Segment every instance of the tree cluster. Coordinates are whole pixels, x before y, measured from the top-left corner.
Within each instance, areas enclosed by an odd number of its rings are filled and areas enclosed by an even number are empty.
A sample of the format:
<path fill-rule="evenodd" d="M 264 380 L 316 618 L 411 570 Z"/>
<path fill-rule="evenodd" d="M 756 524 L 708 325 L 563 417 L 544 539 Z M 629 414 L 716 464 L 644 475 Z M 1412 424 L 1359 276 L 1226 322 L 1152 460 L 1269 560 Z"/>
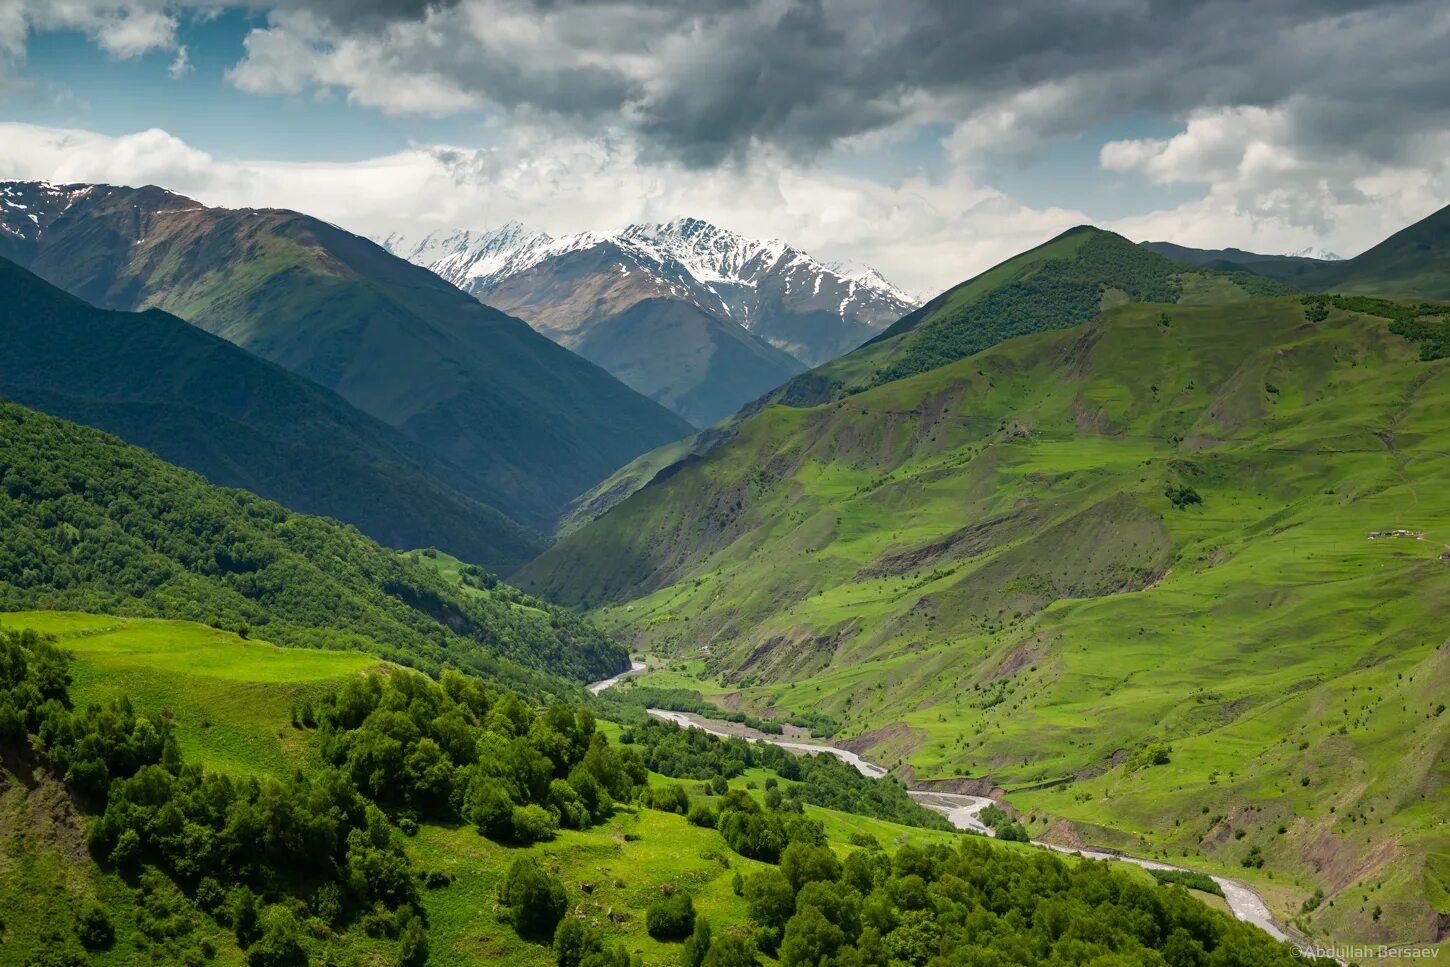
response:
<path fill-rule="evenodd" d="M 539 714 L 512 693 L 493 693 L 476 679 L 448 671 L 437 683 L 417 674 L 400 672 L 356 678 L 320 702 L 315 711 L 322 756 L 375 802 L 396 815 L 473 823 L 489 837 L 524 842 L 551 839 L 558 828 L 580 829 L 609 817 L 617 801 L 632 801 L 648 776 L 634 749 L 610 745 L 588 710 L 556 705 Z"/>
<path fill-rule="evenodd" d="M 620 740 L 639 749 L 642 760 L 650 770 L 674 778 L 707 781 L 732 778 L 755 766 L 773 770 L 790 784 L 782 795 L 787 799 L 924 828 L 951 829 L 950 824 L 940 814 L 922 807 L 910 798 L 904 786 L 893 778 L 873 779 L 863 775 L 851 765 L 829 754 L 800 755 L 766 743 L 752 743 L 736 738 L 725 739 L 697 729 L 686 729 L 669 722 L 649 719 L 630 726 Z"/>

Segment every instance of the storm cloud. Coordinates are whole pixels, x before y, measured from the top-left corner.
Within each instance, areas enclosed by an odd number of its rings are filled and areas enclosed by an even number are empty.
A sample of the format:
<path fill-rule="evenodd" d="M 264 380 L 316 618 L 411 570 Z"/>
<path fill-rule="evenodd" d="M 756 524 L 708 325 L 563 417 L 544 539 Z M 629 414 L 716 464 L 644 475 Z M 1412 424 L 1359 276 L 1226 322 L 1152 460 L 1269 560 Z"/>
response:
<path fill-rule="evenodd" d="M 1440 2 L 1337 0 L 1166 2 L 1159 0 L 1020 0 L 1014 4 L 920 0 L 747 0 L 671 3 L 660 0 L 457 0 L 453 3 L 300 1 L 281 8 L 270 26 L 255 33 L 234 77 L 251 89 L 294 92 L 311 87 L 340 87 L 355 99 L 390 113 L 443 113 L 486 108 L 633 133 L 646 147 L 697 166 L 716 165 L 764 148 L 806 158 L 850 140 L 929 122 L 967 127 L 957 147 L 989 157 L 1088 127 L 1106 118 L 1136 111 L 1180 116 L 1210 108 L 1275 107 L 1297 95 L 1295 122 L 1304 141 L 1394 159 L 1398 140 L 1450 115 L 1443 51 L 1450 45 L 1450 9 Z M 415 94 L 419 89 L 443 92 L 435 102 Z"/>

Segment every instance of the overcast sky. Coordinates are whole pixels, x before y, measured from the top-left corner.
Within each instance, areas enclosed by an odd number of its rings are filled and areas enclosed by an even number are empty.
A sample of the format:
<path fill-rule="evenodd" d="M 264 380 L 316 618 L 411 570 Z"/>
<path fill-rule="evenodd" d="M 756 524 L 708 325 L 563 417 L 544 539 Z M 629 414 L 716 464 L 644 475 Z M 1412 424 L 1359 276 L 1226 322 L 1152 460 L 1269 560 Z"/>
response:
<path fill-rule="evenodd" d="M 1352 255 L 1450 202 L 1450 3 L 1348 0 L 1013 0 L 263 0 L 250 4 L 148 1 L 0 0 L 0 177 L 165 185 L 209 204 L 296 207 L 365 234 L 461 227 L 488 228 L 513 218 L 557 234 L 693 214 L 750 235 L 783 237 L 818 256 L 868 262 L 911 291 L 928 296 L 1069 226 L 1091 221 L 1135 238 L 1282 253 L 1312 247 Z"/>

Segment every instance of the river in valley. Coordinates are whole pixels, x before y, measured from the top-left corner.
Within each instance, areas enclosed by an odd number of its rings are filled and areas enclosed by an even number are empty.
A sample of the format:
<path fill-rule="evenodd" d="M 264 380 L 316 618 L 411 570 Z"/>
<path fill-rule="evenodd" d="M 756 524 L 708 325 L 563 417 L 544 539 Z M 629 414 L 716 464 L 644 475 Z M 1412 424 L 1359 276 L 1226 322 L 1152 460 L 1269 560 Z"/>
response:
<path fill-rule="evenodd" d="M 689 728 L 698 728 L 710 734 L 772 744 L 802 754 L 829 754 L 845 761 L 869 778 L 883 778 L 889 770 L 848 750 L 834 746 L 767 734 L 740 724 L 688 713 L 648 708 L 649 716 Z M 944 815 L 956 829 L 987 835 L 993 833 L 981 820 L 980 813 L 995 802 L 991 798 L 922 790 L 910 790 L 909 794 L 922 805 Z M 1277 939 L 1294 942 L 1288 933 L 1272 916 L 1260 895 L 1245 883 L 1225 877 L 1213 876 L 1234 916 L 1259 927 Z M 1115 851 L 1067 847 L 1032 840 L 1033 845 L 1063 853 L 1079 855 L 1090 859 L 1126 862 L 1151 870 L 1185 870 L 1172 864 L 1130 856 Z M 631 670 L 587 686 L 592 693 L 599 694 L 625 678 L 645 670 L 645 662 L 632 661 Z"/>

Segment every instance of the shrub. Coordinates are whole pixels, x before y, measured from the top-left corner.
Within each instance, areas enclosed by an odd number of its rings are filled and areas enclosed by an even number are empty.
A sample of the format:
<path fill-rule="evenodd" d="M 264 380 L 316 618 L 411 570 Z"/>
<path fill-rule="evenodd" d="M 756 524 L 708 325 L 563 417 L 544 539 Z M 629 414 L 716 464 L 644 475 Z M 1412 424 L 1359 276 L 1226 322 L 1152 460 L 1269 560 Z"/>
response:
<path fill-rule="evenodd" d="M 399 967 L 422 967 L 427 963 L 429 951 L 427 937 L 421 918 L 415 915 L 408 920 L 400 934 L 398 957 Z"/>
<path fill-rule="evenodd" d="M 539 842 L 551 840 L 555 837 L 558 827 L 558 820 L 554 813 L 536 804 L 515 807 L 512 812 L 512 826 L 514 838 L 523 843 Z"/>
<path fill-rule="evenodd" d="M 655 900 L 646 910 L 646 927 L 650 936 L 658 940 L 674 940 L 683 939 L 692 933 L 696 915 L 692 899 L 687 893 L 678 892 Z"/>
<path fill-rule="evenodd" d="M 307 959 L 300 943 L 301 928 L 296 919 L 288 909 L 280 905 L 274 905 L 267 908 L 262 918 L 261 936 L 247 951 L 247 962 L 250 967 L 306 967 Z"/>
<path fill-rule="evenodd" d="M 567 909 L 567 895 L 561 882 L 541 867 L 534 857 L 524 856 L 514 860 L 499 888 L 499 900 L 508 912 L 508 918 L 522 936 L 551 936 Z"/>
<path fill-rule="evenodd" d="M 680 961 L 681 967 L 701 967 L 710 949 L 712 940 L 712 932 L 708 921 L 703 917 L 696 916 L 693 932 L 682 948 Z"/>
<path fill-rule="evenodd" d="M 76 913 L 76 933 L 84 947 L 88 950 L 95 951 L 107 949 L 113 945 L 115 937 L 113 925 L 105 908 L 93 901 L 85 901 Z"/>
<path fill-rule="evenodd" d="M 684 787 L 678 784 L 670 784 L 664 786 L 652 787 L 648 789 L 644 797 L 645 805 L 657 810 L 685 815 L 690 807 L 689 797 Z"/>
<path fill-rule="evenodd" d="M 705 828 L 716 828 L 718 824 L 719 812 L 707 803 L 697 803 L 690 808 L 687 819 L 693 825 Z"/>

